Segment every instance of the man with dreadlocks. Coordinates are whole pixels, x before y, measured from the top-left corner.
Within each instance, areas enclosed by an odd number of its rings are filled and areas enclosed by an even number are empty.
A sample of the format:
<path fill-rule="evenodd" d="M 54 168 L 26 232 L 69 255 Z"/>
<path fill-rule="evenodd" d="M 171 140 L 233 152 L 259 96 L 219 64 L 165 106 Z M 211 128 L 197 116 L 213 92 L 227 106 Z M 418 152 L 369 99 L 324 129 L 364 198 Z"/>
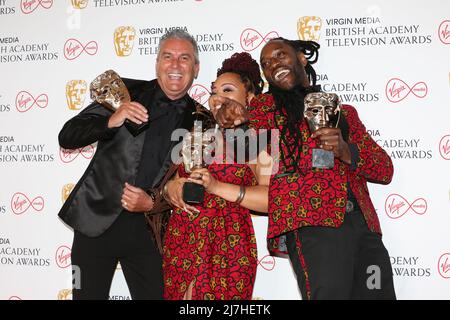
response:
<path fill-rule="evenodd" d="M 311 65 L 317 61 L 319 45 L 311 41 L 293 41 L 277 37 L 268 42 L 261 51 L 260 63 L 269 85 L 269 92 L 253 99 L 248 112 L 228 101 L 219 101 L 221 108 L 214 104 L 210 106 L 218 122 L 225 127 L 231 127 L 248 121 L 254 129 L 278 129 L 280 133 L 279 171 L 271 179 L 269 189 L 269 213 L 268 240 L 270 251 L 287 251 L 297 276 L 298 285 L 304 299 L 395 299 L 395 294 L 389 255 L 382 242 L 380 224 L 368 192 L 367 181 L 385 184 L 390 183 L 393 173 L 393 165 L 388 155 L 368 134 L 355 109 L 348 105 L 341 105 L 341 118 L 337 128 L 321 128 L 311 134 L 304 118 L 304 97 L 311 92 L 320 91 L 320 86 L 316 86 L 316 74 Z M 312 168 L 312 151 L 315 147 L 334 152 L 335 164 L 332 169 Z"/>

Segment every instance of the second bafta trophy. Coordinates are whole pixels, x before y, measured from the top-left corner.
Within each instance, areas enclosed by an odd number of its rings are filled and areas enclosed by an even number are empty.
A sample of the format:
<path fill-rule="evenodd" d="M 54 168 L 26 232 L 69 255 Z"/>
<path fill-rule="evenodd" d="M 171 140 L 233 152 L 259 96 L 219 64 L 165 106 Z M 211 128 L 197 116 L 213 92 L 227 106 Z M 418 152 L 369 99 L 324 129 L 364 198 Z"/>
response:
<path fill-rule="evenodd" d="M 184 137 L 181 153 L 184 166 L 186 172 L 190 174 L 193 170 L 208 167 L 206 166 L 212 162 L 216 148 L 215 131 L 212 130 L 205 130 L 205 124 L 207 129 L 211 128 L 207 121 L 205 122 L 197 120 L 194 123 L 193 131 L 188 134 Z M 183 201 L 190 204 L 199 204 L 203 202 L 205 190 L 203 186 L 192 182 L 185 182 L 183 186 Z"/>
<path fill-rule="evenodd" d="M 123 103 L 131 101 L 130 95 L 126 86 L 118 74 L 112 70 L 108 70 L 96 77 L 90 84 L 90 90 L 91 98 L 100 104 L 113 111 L 115 111 Z M 134 136 L 136 136 L 148 127 L 148 121 L 141 124 L 134 123 L 127 119 L 124 124 L 130 133 Z"/>
<path fill-rule="evenodd" d="M 341 106 L 339 98 L 336 94 L 332 93 L 318 92 L 307 94 L 304 100 L 305 107 L 304 114 L 311 133 L 314 132 L 320 128 L 327 127 L 336 128 L 339 122 L 340 114 L 340 106 Z M 334 152 L 317 148 L 312 150 L 312 167 L 315 168 L 330 169 L 334 167 Z"/>

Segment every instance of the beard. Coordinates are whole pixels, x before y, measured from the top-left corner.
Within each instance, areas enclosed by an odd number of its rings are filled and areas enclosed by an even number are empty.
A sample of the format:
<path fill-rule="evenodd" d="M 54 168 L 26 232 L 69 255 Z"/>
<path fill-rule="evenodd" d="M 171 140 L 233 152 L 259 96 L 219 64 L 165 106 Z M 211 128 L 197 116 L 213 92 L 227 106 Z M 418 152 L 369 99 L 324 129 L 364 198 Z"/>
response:
<path fill-rule="evenodd" d="M 293 167 L 298 172 L 299 170 L 298 165 L 302 147 L 302 140 L 300 128 L 300 125 L 304 118 L 304 98 L 308 93 L 321 91 L 320 85 L 316 85 L 305 87 L 301 85 L 297 85 L 288 90 L 284 90 L 271 84 L 270 83 L 268 93 L 272 94 L 274 98 L 277 113 L 285 117 L 285 122 L 281 129 L 281 133 L 280 137 L 283 141 L 287 148 L 287 152 L 282 148 L 280 148 L 281 155 L 281 159 L 284 163 L 287 171 L 289 167 Z M 289 158 L 293 161 L 288 161 Z"/>

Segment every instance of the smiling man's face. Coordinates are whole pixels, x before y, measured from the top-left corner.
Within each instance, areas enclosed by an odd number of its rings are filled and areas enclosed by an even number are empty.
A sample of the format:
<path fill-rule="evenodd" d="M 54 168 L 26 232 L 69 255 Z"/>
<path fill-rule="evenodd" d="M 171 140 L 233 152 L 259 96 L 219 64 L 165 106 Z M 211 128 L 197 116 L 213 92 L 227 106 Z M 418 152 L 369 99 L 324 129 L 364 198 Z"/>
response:
<path fill-rule="evenodd" d="M 178 99 L 184 96 L 191 86 L 195 77 L 197 77 L 199 69 L 199 63 L 196 62 L 193 45 L 188 40 L 173 38 L 164 41 L 158 53 L 156 65 L 156 74 L 158 82 L 161 88 L 168 97 L 173 100 Z"/>

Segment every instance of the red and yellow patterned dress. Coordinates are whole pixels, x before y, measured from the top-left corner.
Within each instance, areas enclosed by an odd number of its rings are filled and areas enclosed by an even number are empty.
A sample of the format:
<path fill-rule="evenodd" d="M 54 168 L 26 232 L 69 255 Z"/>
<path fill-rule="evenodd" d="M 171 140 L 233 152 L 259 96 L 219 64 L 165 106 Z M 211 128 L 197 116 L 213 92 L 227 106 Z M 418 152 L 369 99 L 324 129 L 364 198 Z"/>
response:
<path fill-rule="evenodd" d="M 190 214 L 180 209 L 174 210 L 169 221 L 164 241 L 163 258 L 164 286 L 164 299 L 175 300 L 182 300 L 190 284 L 193 282 L 192 299 L 210 300 L 215 299 L 219 300 L 251 299 L 257 266 L 257 255 L 256 240 L 249 210 L 215 195 L 205 193 L 205 198 L 202 206 L 196 206 L 201 212 Z M 247 186 L 254 185 L 256 181 L 252 171 L 247 165 L 211 164 L 208 168 L 212 175 L 221 182 Z M 178 170 L 180 177 L 188 177 L 181 165 Z"/>

